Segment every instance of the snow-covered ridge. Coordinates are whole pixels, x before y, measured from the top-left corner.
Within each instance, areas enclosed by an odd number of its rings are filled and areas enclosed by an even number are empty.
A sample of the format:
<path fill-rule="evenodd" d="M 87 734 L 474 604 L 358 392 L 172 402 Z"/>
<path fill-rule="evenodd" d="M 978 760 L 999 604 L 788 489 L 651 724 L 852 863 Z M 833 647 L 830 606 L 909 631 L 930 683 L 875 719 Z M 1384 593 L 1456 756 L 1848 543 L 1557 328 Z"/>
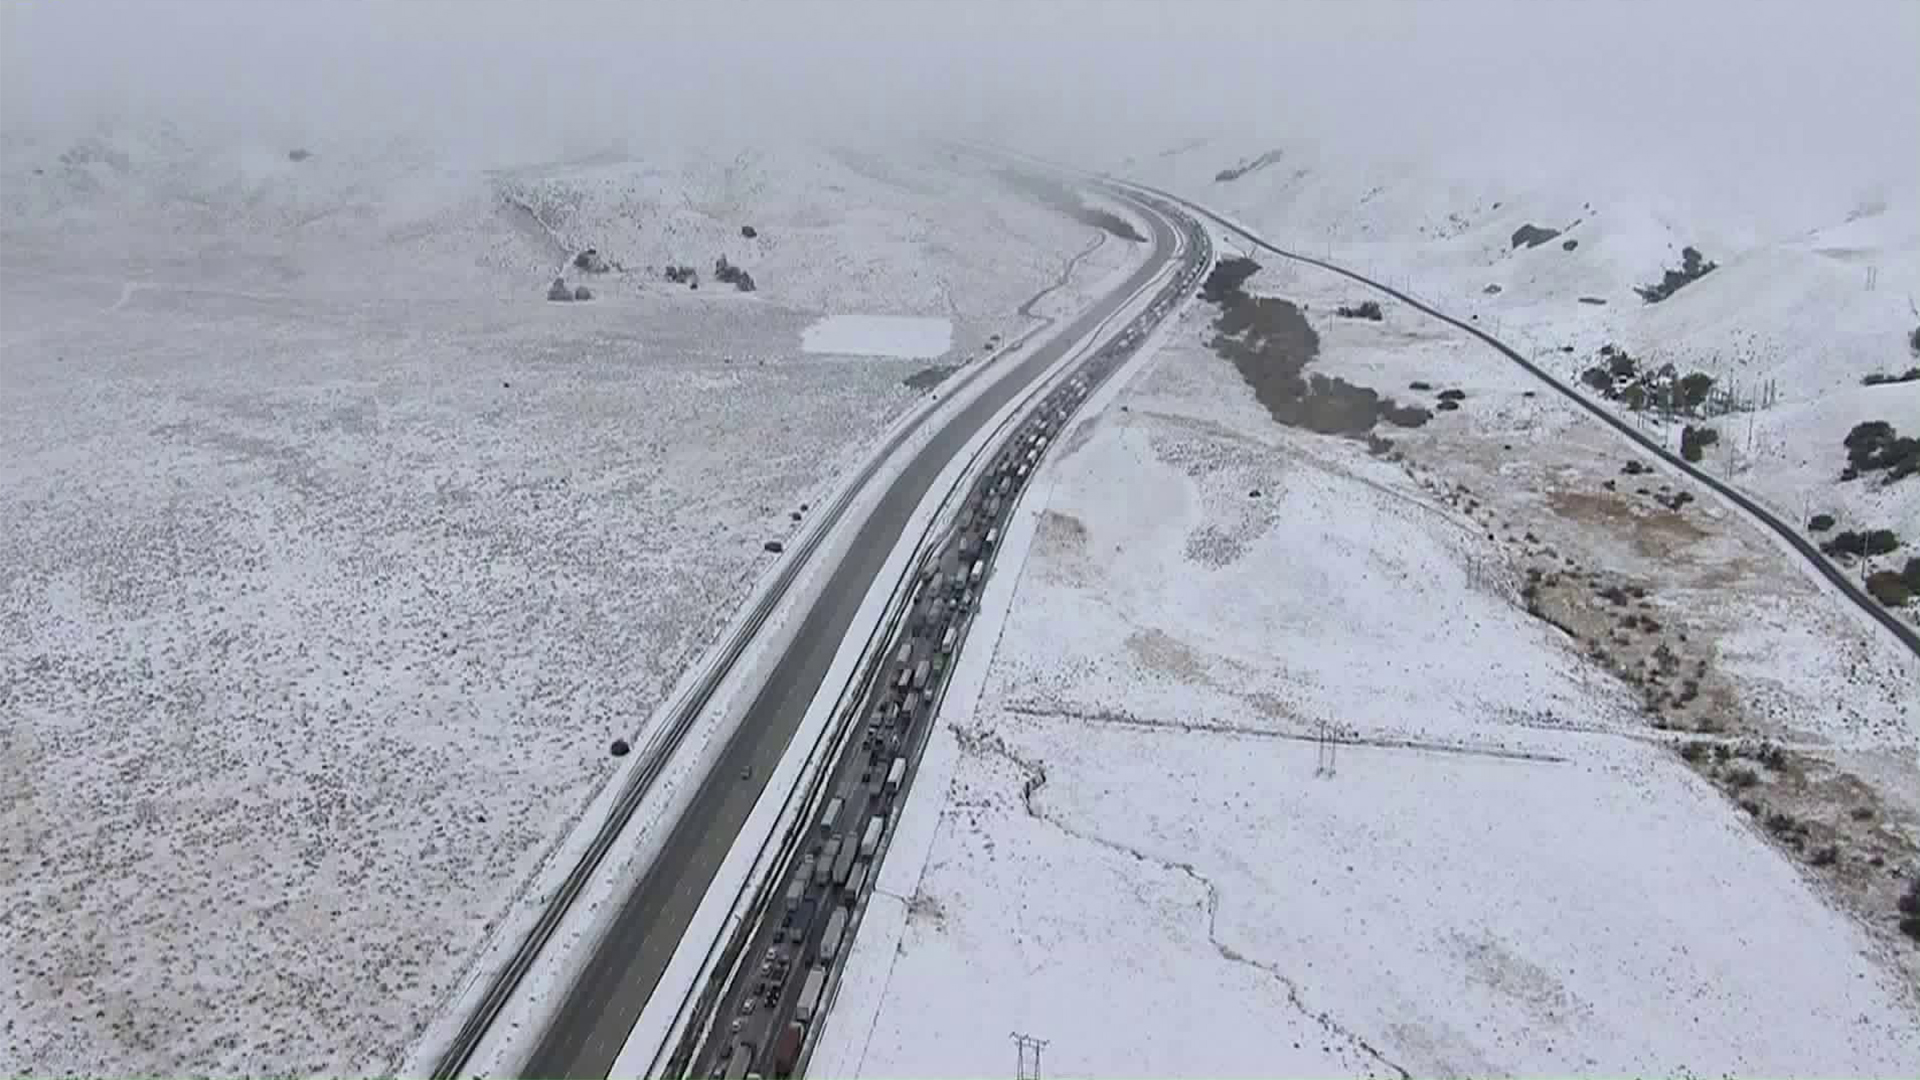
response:
<path fill-rule="evenodd" d="M 1902 436 L 1920 434 L 1920 382 L 1867 384 L 1870 377 L 1900 374 L 1920 363 L 1908 343 L 1920 320 L 1920 182 L 1913 163 L 1889 156 L 1882 173 L 1841 177 L 1804 163 L 1772 162 L 1756 148 L 1704 147 L 1671 158 L 1550 138 L 1528 143 L 1513 134 L 1424 158 L 1366 157 L 1294 141 L 1261 170 L 1225 182 L 1217 177 L 1254 149 L 1215 141 L 1164 155 L 1139 155 L 1118 171 L 1165 186 L 1244 221 L 1278 243 L 1331 258 L 1477 322 L 1573 382 L 1611 344 L 1650 366 L 1702 372 L 1737 399 L 1768 404 L 1753 411 L 1674 422 L 1663 434 L 1676 448 L 1683 423 L 1714 425 L 1721 436 L 1703 462 L 1791 522 L 1829 513 L 1837 530 L 1894 528 L 1906 542 L 1891 562 L 1920 554 L 1920 478 L 1885 485 L 1877 474 L 1843 482 L 1846 434 L 1863 421 L 1888 420 Z M 1637 292 L 1680 264 L 1689 246 L 1718 266 L 1654 304 Z M 1531 247 L 1515 236 L 1530 225 L 1557 232 Z"/>

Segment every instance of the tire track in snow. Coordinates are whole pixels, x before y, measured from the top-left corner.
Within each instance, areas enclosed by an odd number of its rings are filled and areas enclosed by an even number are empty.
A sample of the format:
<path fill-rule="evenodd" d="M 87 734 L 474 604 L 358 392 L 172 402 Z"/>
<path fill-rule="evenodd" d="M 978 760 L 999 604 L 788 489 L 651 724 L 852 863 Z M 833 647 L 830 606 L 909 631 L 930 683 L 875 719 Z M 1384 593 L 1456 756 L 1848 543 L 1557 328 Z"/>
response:
<path fill-rule="evenodd" d="M 1394 1073 L 1398 1080 L 1412 1080 L 1409 1071 L 1390 1059 L 1364 1037 L 1333 1018 L 1328 1012 L 1313 1009 L 1304 999 L 1298 984 L 1275 965 L 1247 957 L 1220 939 L 1217 922 L 1221 892 L 1218 886 L 1190 863 L 1170 861 L 1090 831 L 1074 829 L 1046 813 L 1036 801 L 1048 781 L 1043 760 L 1030 759 L 1015 752 L 999 733 L 963 728 L 956 724 L 950 726 L 963 752 L 981 756 L 999 756 L 1010 762 L 1023 773 L 1022 804 L 1028 816 L 1047 824 L 1072 838 L 1132 857 L 1136 861 L 1168 871 L 1177 871 L 1201 885 L 1207 896 L 1207 937 L 1220 957 L 1230 962 L 1253 968 L 1280 985 L 1293 1009 L 1315 1021 L 1326 1034 L 1344 1041 Z"/>

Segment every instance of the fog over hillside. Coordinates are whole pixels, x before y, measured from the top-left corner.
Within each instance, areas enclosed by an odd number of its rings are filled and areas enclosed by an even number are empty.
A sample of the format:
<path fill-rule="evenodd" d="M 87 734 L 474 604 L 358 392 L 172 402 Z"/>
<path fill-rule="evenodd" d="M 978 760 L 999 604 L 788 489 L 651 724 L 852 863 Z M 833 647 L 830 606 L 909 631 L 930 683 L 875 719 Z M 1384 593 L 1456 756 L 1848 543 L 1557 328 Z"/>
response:
<path fill-rule="evenodd" d="M 1043 4 L 815 2 L 682 4 L 573 1 L 563 6 L 378 0 L 352 4 L 80 2 L 8 4 L 0 14 L 4 127 L 87 124 L 104 116 L 149 119 L 298 144 L 404 130 L 495 156 L 536 157 L 665 140 L 750 139 L 778 132 L 847 140 L 935 133 L 991 137 L 1085 161 L 1204 135 L 1244 141 L 1251 155 L 1266 141 L 1314 136 L 1359 149 L 1413 152 L 1432 145 L 1579 144 L 1639 160 L 1698 155 L 1687 175 L 1713 186 L 1753 169 L 1790 170 L 1822 189 L 1867 186 L 1904 194 L 1920 167 L 1911 133 L 1920 128 L 1920 7 L 1894 0 L 1828 4 L 1693 2 L 1660 5 L 1131 3 L 1060 0 Z"/>

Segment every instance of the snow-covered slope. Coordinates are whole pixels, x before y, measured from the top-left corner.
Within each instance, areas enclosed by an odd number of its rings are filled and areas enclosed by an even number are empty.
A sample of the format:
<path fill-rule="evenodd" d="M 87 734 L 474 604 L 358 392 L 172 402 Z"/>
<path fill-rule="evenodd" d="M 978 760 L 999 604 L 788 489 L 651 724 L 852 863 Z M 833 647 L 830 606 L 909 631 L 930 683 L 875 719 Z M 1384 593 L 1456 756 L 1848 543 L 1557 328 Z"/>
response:
<path fill-rule="evenodd" d="M 370 1073 L 393 1066 L 606 776 L 614 737 L 633 739 L 771 559 L 761 548 L 827 493 L 916 392 L 904 383 L 930 360 L 806 352 L 802 331 L 827 311 L 950 320 L 954 363 L 1026 325 L 1015 308 L 1054 280 L 1093 231 L 942 158 L 876 160 L 785 147 L 717 160 L 689 152 L 548 167 L 462 163 L 413 145 L 320 146 L 298 163 L 282 148 L 202 146 L 162 129 L 47 141 L 7 128 L 0 235 L 0 829 L 0 1072 Z M 595 302 L 552 304 L 541 298 L 557 266 L 587 243 L 635 270 L 594 276 Z M 753 271 L 760 292 L 671 287 L 640 265 L 675 258 L 707 269 L 722 252 Z M 514 195 L 539 199 L 544 225 L 514 207 Z"/>
<path fill-rule="evenodd" d="M 1453 150 L 1406 158 L 1374 156 L 1307 143 L 1285 144 L 1272 164 L 1231 181 L 1216 176 L 1260 148 L 1217 141 L 1123 161 L 1117 172 L 1170 188 L 1245 221 L 1275 243 L 1331 258 L 1478 322 L 1574 381 L 1608 343 L 1631 353 L 1645 369 L 1667 364 L 1712 375 L 1718 388 L 1761 407 L 1691 420 L 1716 427 L 1721 441 L 1705 451 L 1704 465 L 1732 479 L 1790 521 L 1830 513 L 1840 529 L 1895 528 L 1907 542 L 1897 557 L 1920 555 L 1920 475 L 1888 486 L 1878 473 L 1842 483 L 1847 432 L 1865 420 L 1889 420 L 1902 435 L 1920 434 L 1920 381 L 1864 386 L 1867 375 L 1902 373 L 1920 364 L 1907 341 L 1920 322 L 1920 162 L 1892 154 L 1878 174 L 1836 176 L 1807 163 L 1774 162 L 1762 148 L 1700 146 L 1692 153 L 1578 143 L 1576 133 L 1498 132 Z M 1718 268 L 1655 304 L 1635 292 L 1680 265 L 1684 248 L 1696 248 Z M 1515 246 L 1514 234 L 1528 224 L 1559 232 L 1538 246 Z M 1677 447 L 1682 421 L 1664 428 L 1669 443 Z"/>
<path fill-rule="evenodd" d="M 1012 1031 L 1047 1039 L 1045 1067 L 1067 1076 L 1345 1075 L 1349 1076 L 1911 1074 L 1920 1062 L 1912 945 L 1891 933 L 1891 903 L 1876 895 L 1870 932 L 1840 907 L 1809 846 L 1767 840 L 1759 821 L 1790 810 L 1796 763 L 1755 777 L 1736 806 L 1673 750 L 1675 734 L 1555 625 L 1527 613 L 1517 586 L 1528 563 L 1580 576 L 1597 567 L 1652 586 L 1636 616 L 1658 614 L 1673 649 L 1736 667 L 1743 687 L 1711 708 L 1730 734 L 1783 737 L 1817 755 L 1876 754 L 1889 799 L 1848 823 L 1845 804 L 1871 801 L 1848 783 L 1820 780 L 1847 835 L 1842 875 L 1894 884 L 1911 874 L 1911 842 L 1876 851 L 1878 820 L 1911 830 L 1917 665 L 1888 664 L 1860 628 L 1818 623 L 1813 587 L 1771 572 L 1767 539 L 1709 508 L 1656 516 L 1624 503 L 1580 521 L 1545 504 L 1587 500 L 1616 469 L 1581 471 L 1602 436 L 1558 400 L 1530 398 L 1513 368 L 1477 365 L 1482 348 L 1391 311 L 1386 324 L 1321 317 L 1342 285 L 1276 268 L 1251 289 L 1310 299 L 1325 353 L 1312 370 L 1400 393 L 1411 376 L 1465 388 L 1464 404 L 1411 431 L 1387 429 L 1406 462 L 1353 441 L 1276 426 L 1231 365 L 1204 347 L 1217 309 L 1200 303 L 1150 368 L 1098 416 L 1066 434 L 1025 498 L 983 597 L 984 619 L 1010 604 L 990 654 L 963 658 L 812 1067 L 823 1074 L 966 1076 L 1004 1067 Z M 1848 666 L 1884 673 L 1882 687 L 1848 681 Z M 1808 648 L 1805 636 L 1829 636 L 1847 651 Z M 1841 693 L 1863 716 L 1831 716 Z"/>

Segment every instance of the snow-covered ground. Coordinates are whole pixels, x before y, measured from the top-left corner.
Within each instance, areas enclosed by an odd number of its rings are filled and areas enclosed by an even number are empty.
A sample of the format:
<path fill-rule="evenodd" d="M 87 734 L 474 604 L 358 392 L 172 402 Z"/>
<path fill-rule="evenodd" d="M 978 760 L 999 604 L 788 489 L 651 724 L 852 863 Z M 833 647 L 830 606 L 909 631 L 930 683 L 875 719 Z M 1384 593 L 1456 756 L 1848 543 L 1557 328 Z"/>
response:
<path fill-rule="evenodd" d="M 392 1067 L 446 998 L 492 927 L 611 772 L 610 740 L 633 739 L 765 564 L 761 543 L 794 529 L 788 512 L 816 504 L 915 392 L 903 384 L 926 360 L 802 356 L 803 329 L 830 310 L 935 318 L 952 325 L 952 363 L 1027 325 L 1016 313 L 1095 232 L 1004 189 L 964 162 L 767 148 L 719 159 L 678 152 L 543 168 L 485 169 L 406 146 L 322 147 L 295 163 L 283 147 L 205 148 L 176 133 L 116 130 L 59 142 L 10 127 L 1 163 L 0 482 L 0 699 L 8 716 L 0 832 L 6 1027 L 0 1057 L 9 1072 L 363 1072 Z M 592 303 L 547 304 L 545 285 L 576 249 L 591 245 L 626 269 L 590 277 Z M 722 254 L 755 274 L 757 294 L 665 284 L 659 264 L 683 260 L 705 271 Z"/>
<path fill-rule="evenodd" d="M 1466 390 L 1466 401 L 1414 431 L 1383 428 L 1405 460 L 1274 424 L 1233 367 L 1200 344 L 1218 308 L 1196 304 L 1175 345 L 1044 466 L 987 592 L 1011 588 L 1011 612 L 993 650 L 962 660 L 955 686 L 984 679 L 977 708 L 953 707 L 929 750 L 929 777 L 951 769 L 950 784 L 916 788 L 901 835 L 935 812 L 925 865 L 887 866 L 896 895 L 876 896 L 860 938 L 816 1063 L 843 1075 L 977 1075 L 1009 1067 L 1015 1031 L 1044 1038 L 1050 1075 L 1913 1074 L 1920 1066 L 1913 949 L 1890 931 L 1890 908 L 1863 915 L 1860 892 L 1715 790 L 1727 771 L 1674 753 L 1706 708 L 1692 702 L 1661 719 L 1563 630 L 1527 612 L 1518 592 L 1531 565 L 1649 585 L 1644 613 L 1683 659 L 1712 658 L 1704 695 L 1727 735 L 1768 735 L 1805 753 L 1742 789 L 1773 816 L 1841 762 L 1875 782 L 1855 799 L 1877 816 L 1842 838 L 1845 875 L 1897 885 L 1912 871 L 1920 672 L 1793 570 L 1763 536 L 1711 505 L 1663 514 L 1600 485 L 1619 474 L 1619 446 L 1457 335 L 1389 313 L 1385 324 L 1314 318 L 1324 352 L 1311 370 L 1360 382 L 1405 401 L 1413 378 Z M 1251 292 L 1298 296 L 1317 314 L 1352 290 L 1321 276 L 1276 269 L 1255 277 Z M 1549 593 L 1548 614 L 1586 628 Z M 1342 739 L 1328 762 L 1318 735 Z"/>
<path fill-rule="evenodd" d="M 802 337 L 804 351 L 813 353 L 920 358 L 936 358 L 946 354 L 951 347 L 952 325 L 943 319 L 864 315 L 834 315 L 823 318 L 807 328 Z"/>
<path fill-rule="evenodd" d="M 1493 127 L 1477 137 L 1408 157 L 1299 140 L 1251 147 L 1218 138 L 1131 158 L 1116 168 L 1123 175 L 1164 186 L 1239 219 L 1276 244 L 1337 261 L 1475 321 L 1572 381 L 1598 363 L 1603 345 L 1625 349 L 1648 371 L 1670 362 L 1678 373 L 1704 372 L 1736 400 L 1765 407 L 1684 421 L 1716 428 L 1721 440 L 1706 450 L 1703 465 L 1729 478 L 1788 521 L 1830 513 L 1836 530 L 1893 528 L 1906 543 L 1880 567 L 1920 555 L 1920 475 L 1887 486 L 1880 472 L 1842 483 L 1847 433 L 1864 420 L 1888 420 L 1902 436 L 1920 433 L 1920 381 L 1863 386 L 1870 375 L 1896 376 L 1920 366 L 1908 339 L 1920 326 L 1920 159 L 1900 145 L 1867 165 L 1796 159 L 1787 148 L 1737 142 L 1737 132 L 1669 147 L 1656 125 L 1632 150 L 1586 132 Z M 1690 245 L 1719 266 L 1658 303 L 1645 303 L 1634 289 L 1658 282 Z M 1515 246 L 1514 233 L 1528 224 L 1559 232 L 1537 246 Z M 1677 448 L 1682 421 L 1663 429 L 1668 444 Z M 1223 172 L 1261 161 L 1257 168 L 1223 181 Z"/>

